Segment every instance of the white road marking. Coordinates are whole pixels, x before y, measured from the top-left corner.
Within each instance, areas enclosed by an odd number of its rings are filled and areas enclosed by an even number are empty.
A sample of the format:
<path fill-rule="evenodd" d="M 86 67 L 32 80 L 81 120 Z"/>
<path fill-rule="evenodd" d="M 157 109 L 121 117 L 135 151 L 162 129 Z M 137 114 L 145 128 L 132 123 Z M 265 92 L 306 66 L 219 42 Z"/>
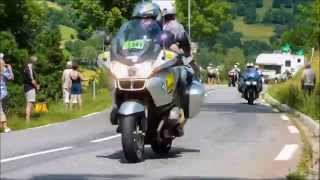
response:
<path fill-rule="evenodd" d="M 291 134 L 299 134 L 299 130 L 294 126 L 288 126 L 288 129 Z"/>
<path fill-rule="evenodd" d="M 207 92 L 206 91 L 205 96 L 207 96 L 214 92 L 214 90 L 211 90 Z"/>
<path fill-rule="evenodd" d="M 96 112 L 94 113 L 92 113 L 81 117 L 89 117 L 99 113 L 100 112 Z"/>
<path fill-rule="evenodd" d="M 298 148 L 298 145 L 296 144 L 291 144 L 289 145 L 285 145 L 281 151 L 278 155 L 274 160 L 280 161 L 287 160 L 291 159 L 291 158 L 294 153 Z"/>
<path fill-rule="evenodd" d="M 13 157 L 5 159 L 2 159 L 0 162 L 3 163 L 17 160 L 30 157 L 42 155 L 51 153 L 56 152 L 72 149 L 74 147 L 68 146 L 70 147 L 66 147 L 54 149 L 43 151 L 38 152 L 24 155 Z"/>
<path fill-rule="evenodd" d="M 40 127 L 29 128 L 32 129 L 42 129 L 40 128 L 48 127 L 53 125 L 55 124 L 46 124 L 48 125 L 38 126 Z"/>
<path fill-rule="evenodd" d="M 121 134 L 116 134 L 118 135 L 115 135 L 103 138 L 93 140 L 89 141 L 92 143 L 96 143 L 106 141 L 117 138 L 121 136 Z"/>
<path fill-rule="evenodd" d="M 280 116 L 282 120 L 287 121 L 289 120 L 289 117 L 288 116 L 283 114 L 283 115 Z"/>

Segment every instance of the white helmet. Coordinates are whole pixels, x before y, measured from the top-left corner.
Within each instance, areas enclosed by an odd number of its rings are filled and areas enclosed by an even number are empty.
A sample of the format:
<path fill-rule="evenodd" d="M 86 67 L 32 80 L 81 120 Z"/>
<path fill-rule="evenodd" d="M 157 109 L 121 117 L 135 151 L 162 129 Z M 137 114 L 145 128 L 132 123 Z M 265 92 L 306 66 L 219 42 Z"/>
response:
<path fill-rule="evenodd" d="M 0 59 L 3 59 L 4 57 L 4 53 L 0 53 Z"/>
<path fill-rule="evenodd" d="M 173 5 L 170 7 L 164 8 L 162 14 L 164 15 L 162 16 L 171 15 L 175 15 L 176 13 L 176 9 L 174 5 Z"/>
<path fill-rule="evenodd" d="M 246 67 L 249 68 L 254 67 L 254 64 L 252 63 L 247 63 Z"/>

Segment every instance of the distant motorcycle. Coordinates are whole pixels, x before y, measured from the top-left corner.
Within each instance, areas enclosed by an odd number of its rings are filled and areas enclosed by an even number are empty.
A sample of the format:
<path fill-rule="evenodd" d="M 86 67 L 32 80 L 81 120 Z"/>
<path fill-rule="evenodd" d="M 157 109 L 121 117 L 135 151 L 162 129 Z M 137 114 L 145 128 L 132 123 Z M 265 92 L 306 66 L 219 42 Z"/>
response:
<path fill-rule="evenodd" d="M 236 73 L 231 71 L 231 72 L 228 73 L 229 80 L 228 83 L 229 88 L 231 86 L 235 87 L 236 85 L 237 78 L 237 74 Z"/>
<path fill-rule="evenodd" d="M 249 72 L 243 80 L 242 82 L 241 89 L 243 90 L 241 90 L 243 98 L 245 98 L 248 102 L 248 104 L 253 105 L 255 100 L 260 97 L 259 96 L 259 95 L 262 89 L 262 82 L 259 74 L 257 74 L 254 72 Z"/>

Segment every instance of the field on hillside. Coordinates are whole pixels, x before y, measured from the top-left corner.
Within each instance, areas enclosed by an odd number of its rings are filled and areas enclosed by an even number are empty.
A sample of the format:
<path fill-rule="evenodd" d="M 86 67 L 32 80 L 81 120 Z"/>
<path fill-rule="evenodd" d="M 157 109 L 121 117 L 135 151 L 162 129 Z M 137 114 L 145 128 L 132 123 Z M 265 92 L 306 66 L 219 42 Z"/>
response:
<path fill-rule="evenodd" d="M 63 10 L 62 7 L 61 7 L 57 4 L 53 2 L 47 1 L 46 2 L 49 8 L 52 8 L 58 10 Z"/>
<path fill-rule="evenodd" d="M 234 30 L 243 34 L 243 36 L 242 40 L 258 40 L 266 42 L 269 42 L 269 38 L 273 35 L 273 27 L 269 25 L 257 24 L 245 24 L 242 18 L 237 17 L 233 22 L 234 26 Z"/>
<path fill-rule="evenodd" d="M 72 36 L 73 38 L 77 38 L 77 36 L 78 32 L 74 29 L 70 27 L 63 25 L 59 25 L 60 33 L 61 33 L 61 37 L 62 41 L 61 40 L 61 45 L 64 46 L 65 42 L 70 41 L 68 40 L 72 40 Z"/>
<path fill-rule="evenodd" d="M 260 21 L 262 20 L 266 12 L 271 8 L 272 8 L 272 0 L 263 0 L 263 5 L 265 5 L 261 8 L 257 8 L 257 20 Z"/>

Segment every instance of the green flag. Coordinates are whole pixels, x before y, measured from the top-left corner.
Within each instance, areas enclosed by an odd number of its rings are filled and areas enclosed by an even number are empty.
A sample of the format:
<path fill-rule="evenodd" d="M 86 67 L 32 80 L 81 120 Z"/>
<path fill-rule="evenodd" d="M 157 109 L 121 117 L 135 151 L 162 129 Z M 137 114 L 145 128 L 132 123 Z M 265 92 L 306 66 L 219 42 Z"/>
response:
<path fill-rule="evenodd" d="M 305 50 L 301 49 L 297 51 L 296 54 L 296 55 L 300 55 L 303 56 L 304 55 L 304 51 Z"/>
<path fill-rule="evenodd" d="M 281 51 L 284 52 L 288 53 L 289 52 L 291 51 L 291 48 L 289 44 L 287 42 L 285 45 L 281 47 Z"/>

